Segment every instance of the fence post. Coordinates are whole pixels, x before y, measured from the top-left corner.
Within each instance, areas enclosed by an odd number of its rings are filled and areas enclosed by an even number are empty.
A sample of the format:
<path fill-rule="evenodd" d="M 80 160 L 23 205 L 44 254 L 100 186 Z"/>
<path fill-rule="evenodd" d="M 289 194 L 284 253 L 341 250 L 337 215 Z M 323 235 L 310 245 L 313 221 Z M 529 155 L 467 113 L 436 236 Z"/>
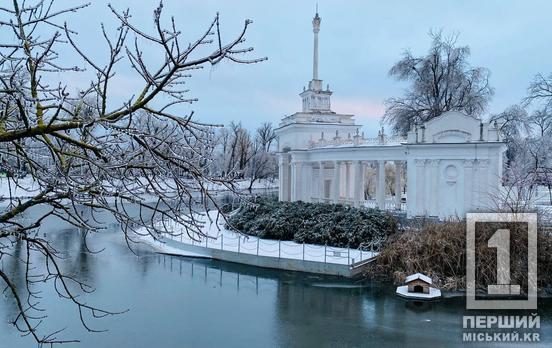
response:
<path fill-rule="evenodd" d="M 259 242 L 260 238 L 258 236 L 257 238 L 257 257 L 259 254 Z"/>
<path fill-rule="evenodd" d="M 208 239 L 209 239 L 207 235 L 206 237 L 206 241 L 205 245 L 206 243 L 205 247 L 208 248 Z"/>
<path fill-rule="evenodd" d="M 278 245 L 279 245 L 278 254 L 278 258 L 282 257 L 281 256 L 281 240 L 277 241 L 279 242 Z"/>
<path fill-rule="evenodd" d="M 302 256 L 304 262 L 305 259 L 305 244 L 303 241 L 302 250 Z"/>
<path fill-rule="evenodd" d="M 326 241 L 324 248 L 324 263 L 326 263 L 327 257 L 327 243 Z"/>
<path fill-rule="evenodd" d="M 242 236 L 238 235 L 238 255 L 240 252 L 240 241 L 241 237 Z"/>
<path fill-rule="evenodd" d="M 221 252 L 223 249 L 223 244 L 224 246 L 223 242 L 223 238 L 224 236 L 222 233 L 221 236 Z"/>
<path fill-rule="evenodd" d="M 348 260 L 348 265 L 350 265 L 350 249 L 349 245 L 347 250 Z"/>
<path fill-rule="evenodd" d="M 183 240 L 183 233 L 181 233 L 180 237 L 180 241 L 182 244 Z"/>

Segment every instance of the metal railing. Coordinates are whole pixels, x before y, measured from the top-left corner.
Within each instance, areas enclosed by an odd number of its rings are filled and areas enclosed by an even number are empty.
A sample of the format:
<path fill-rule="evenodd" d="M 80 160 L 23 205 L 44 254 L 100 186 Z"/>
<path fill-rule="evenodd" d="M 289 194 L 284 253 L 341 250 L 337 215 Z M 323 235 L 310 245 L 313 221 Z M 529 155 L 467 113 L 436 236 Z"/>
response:
<path fill-rule="evenodd" d="M 351 265 L 357 262 L 372 258 L 376 255 L 380 248 L 381 242 L 375 241 L 362 248 L 342 248 L 325 245 L 319 245 L 303 243 L 298 243 L 290 241 L 270 240 L 257 237 L 244 235 L 226 230 L 215 237 L 215 236 L 191 238 L 187 235 L 183 233 L 177 234 L 173 232 L 164 237 L 189 245 L 224 251 L 260 256 L 261 257 L 272 257 L 280 259 L 287 259 L 318 262 L 336 264 Z M 170 225 L 168 227 L 174 230 Z"/>
<path fill-rule="evenodd" d="M 396 203 L 394 199 L 386 199 L 385 204 L 385 210 L 394 210 L 407 211 L 407 205 L 405 202 L 401 202 L 400 209 L 397 209 Z M 377 208 L 377 201 L 374 199 L 368 199 L 359 201 L 359 206 L 369 208 Z M 331 198 L 323 198 L 321 202 L 318 197 L 311 197 L 311 202 L 315 203 L 317 202 L 328 203 L 332 203 L 335 201 Z M 354 199 L 341 197 L 339 200 L 340 205 L 341 204 L 354 205 Z"/>

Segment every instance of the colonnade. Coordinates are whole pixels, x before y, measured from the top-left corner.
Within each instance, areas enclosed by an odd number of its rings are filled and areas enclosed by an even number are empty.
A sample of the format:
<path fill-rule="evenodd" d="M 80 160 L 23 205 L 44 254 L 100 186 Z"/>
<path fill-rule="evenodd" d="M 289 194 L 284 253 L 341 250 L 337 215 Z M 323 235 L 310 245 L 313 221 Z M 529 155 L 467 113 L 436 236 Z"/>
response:
<path fill-rule="evenodd" d="M 360 160 L 305 161 L 295 160 L 289 161 L 288 156 L 280 156 L 280 196 L 285 200 L 298 201 L 348 204 L 357 207 L 365 203 L 366 170 L 370 163 L 374 161 L 376 169 L 375 199 L 376 207 L 383 209 L 401 209 L 401 203 L 403 161 L 392 161 L 395 166 L 395 179 L 394 186 L 395 196 L 392 206 L 386 206 L 386 189 L 385 160 L 368 161 Z M 288 187 L 290 192 L 285 192 Z"/>

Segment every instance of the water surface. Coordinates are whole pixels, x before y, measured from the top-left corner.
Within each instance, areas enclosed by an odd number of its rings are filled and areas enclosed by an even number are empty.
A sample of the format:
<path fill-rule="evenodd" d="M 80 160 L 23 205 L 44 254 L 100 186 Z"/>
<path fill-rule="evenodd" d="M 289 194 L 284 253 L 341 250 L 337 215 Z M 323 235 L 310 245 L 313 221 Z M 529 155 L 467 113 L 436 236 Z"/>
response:
<path fill-rule="evenodd" d="M 89 246 L 94 250 L 106 249 L 98 254 L 88 254 L 80 231 L 73 229 L 57 229 L 57 225 L 51 225 L 45 231 L 59 249 L 66 252 L 63 267 L 96 287 L 96 292 L 85 297 L 89 303 L 114 311 L 129 309 L 128 313 L 89 321 L 93 328 L 110 330 L 102 333 L 88 333 L 79 323 L 76 308 L 68 303 L 59 300 L 51 287 L 43 287 L 42 302 L 49 316 L 42 326 L 42 332 L 67 327 L 58 337 L 82 340 L 77 344 L 70 344 L 63 347 L 339 347 L 462 346 L 462 325 L 465 303 L 464 298 L 450 298 L 431 303 L 412 303 L 396 297 L 392 286 L 372 282 L 362 283 L 324 276 L 271 270 L 214 261 L 188 259 L 156 254 L 144 246 L 136 246 L 137 256 L 129 250 L 116 226 L 89 238 Z M 31 347 L 35 345 L 30 337 L 23 337 L 8 323 L 17 312 L 10 297 L 5 296 L 0 299 L 0 347 Z M 542 326 L 542 346 L 550 346 L 552 333 L 549 314 L 552 310 L 549 300 L 542 300 L 539 304 Z M 21 265 L 14 263 L 2 265 L 14 274 L 24 275 Z"/>

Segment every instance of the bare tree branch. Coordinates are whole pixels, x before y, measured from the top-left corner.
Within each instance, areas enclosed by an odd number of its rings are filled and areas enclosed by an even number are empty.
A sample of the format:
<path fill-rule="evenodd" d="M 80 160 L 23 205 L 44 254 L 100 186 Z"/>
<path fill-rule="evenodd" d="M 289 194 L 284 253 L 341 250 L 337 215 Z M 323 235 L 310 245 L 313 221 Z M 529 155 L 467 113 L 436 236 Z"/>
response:
<path fill-rule="evenodd" d="M 36 329 L 46 315 L 35 316 L 31 313 L 42 313 L 32 287 L 39 281 L 51 281 L 59 295 L 77 306 L 82 324 L 90 331 L 94 331 L 86 320 L 116 313 L 88 305 L 80 300 L 74 286 L 81 292 L 92 291 L 89 286 L 63 273 L 56 262 L 60 256 L 46 240 L 36 237 L 44 218 L 51 216 L 88 231 L 100 231 L 103 227 L 95 215 L 109 213 L 120 224 L 128 245 L 132 246 L 139 234 L 147 233 L 157 239 L 166 232 L 168 222 L 180 224 L 193 239 L 201 236 L 206 209 L 219 207 L 212 193 L 213 187 L 234 189 L 233 175 L 221 175 L 214 170 L 215 126 L 197 122 L 192 114 L 180 115 L 178 105 L 197 101 L 183 85 L 194 70 L 227 61 L 247 64 L 261 62 L 267 58 L 247 59 L 242 56 L 253 51 L 253 47 L 242 47 L 251 20 L 246 20 L 240 33 L 229 41 L 223 42 L 218 13 L 203 34 L 187 43 L 174 17 L 165 25 L 162 2 L 153 12 L 154 32 L 150 33 L 131 21 L 130 10 L 120 11 L 109 5 L 118 27 L 111 33 L 102 25 L 98 31 L 105 42 L 106 60 L 95 59 L 78 43 L 77 34 L 64 19 L 68 14 L 78 14 L 90 3 L 58 9 L 54 1 L 38 1 L 33 4 L 15 0 L 12 7 L 0 7 L 0 25 L 13 32 L 13 39 L 3 36 L 0 45 L 0 171 L 9 176 L 0 182 L 8 187 L 7 204 L 0 213 L 0 258 L 12 256 L 12 249 L 24 244 L 27 251 L 27 258 L 16 260 L 27 266 L 26 292 L 15 286 L 10 274 L 0 268 L 0 277 L 10 291 L 20 313 L 13 323 L 18 330 L 33 336 L 38 343 L 74 342 L 56 338 L 58 331 L 42 337 Z M 140 88 L 129 92 L 125 102 L 119 103 L 111 97 L 117 72 L 126 63 L 141 82 Z M 55 81 L 58 73 L 77 72 L 92 71 L 94 76 L 86 88 L 77 93 L 68 92 L 74 88 Z M 58 53 L 63 46 L 82 58 L 83 66 L 65 66 Z M 21 216 L 37 205 L 46 206 L 48 212 L 27 222 Z M 143 53 L 144 44 L 159 55 L 156 60 L 145 61 Z M 43 266 L 31 265 L 31 254 L 42 256 Z M 89 209 L 93 217 L 85 219 L 82 209 Z M 249 154 L 241 160 L 247 162 Z"/>

